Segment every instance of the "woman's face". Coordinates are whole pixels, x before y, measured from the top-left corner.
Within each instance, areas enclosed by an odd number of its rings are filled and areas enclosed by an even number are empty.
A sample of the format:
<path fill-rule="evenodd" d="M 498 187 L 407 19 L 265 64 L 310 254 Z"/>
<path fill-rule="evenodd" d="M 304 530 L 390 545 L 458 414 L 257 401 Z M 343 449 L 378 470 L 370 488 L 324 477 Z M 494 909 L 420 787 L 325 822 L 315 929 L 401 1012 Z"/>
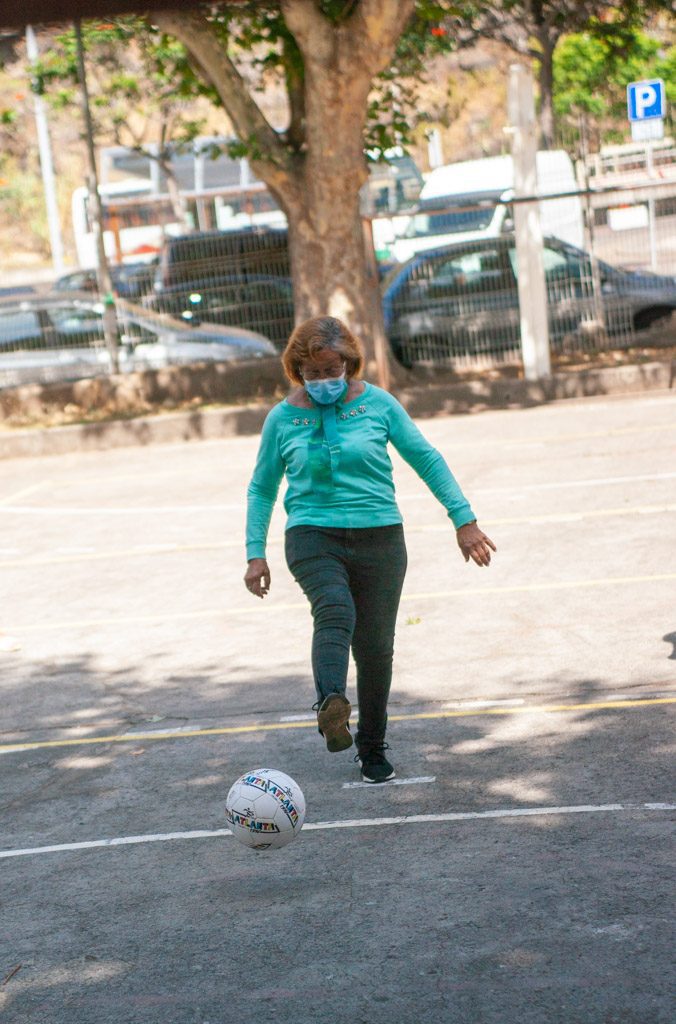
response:
<path fill-rule="evenodd" d="M 315 353 L 312 360 L 301 364 L 300 368 L 301 374 L 305 380 L 314 380 L 340 377 L 346 366 L 344 358 L 338 353 L 330 349 L 322 349 Z"/>

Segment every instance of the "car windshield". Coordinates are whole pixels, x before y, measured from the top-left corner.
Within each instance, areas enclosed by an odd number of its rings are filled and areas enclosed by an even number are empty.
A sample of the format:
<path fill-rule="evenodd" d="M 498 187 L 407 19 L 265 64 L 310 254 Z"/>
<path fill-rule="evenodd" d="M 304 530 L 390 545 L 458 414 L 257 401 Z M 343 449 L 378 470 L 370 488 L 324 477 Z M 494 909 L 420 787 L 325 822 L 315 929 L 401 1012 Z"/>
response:
<path fill-rule="evenodd" d="M 435 209 L 445 212 L 427 212 L 423 209 L 420 213 L 414 215 L 406 233 L 406 237 L 417 237 L 477 231 L 483 230 L 489 226 L 494 216 L 499 195 L 482 193 L 441 197 L 425 200 L 422 205 L 431 211 Z M 475 205 L 481 201 L 481 206 Z"/>

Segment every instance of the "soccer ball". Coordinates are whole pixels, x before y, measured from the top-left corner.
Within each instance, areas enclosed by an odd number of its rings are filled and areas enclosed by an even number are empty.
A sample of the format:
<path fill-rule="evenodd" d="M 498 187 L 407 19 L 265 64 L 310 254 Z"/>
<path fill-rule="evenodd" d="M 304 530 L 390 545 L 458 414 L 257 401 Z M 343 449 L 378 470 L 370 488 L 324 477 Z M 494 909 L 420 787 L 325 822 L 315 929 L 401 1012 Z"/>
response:
<path fill-rule="evenodd" d="M 259 768 L 243 774 L 230 788 L 226 801 L 226 816 L 235 838 L 240 842 L 256 850 L 276 849 L 287 845 L 300 833 L 305 817 L 305 800 L 301 788 L 291 777 L 276 769 Z"/>

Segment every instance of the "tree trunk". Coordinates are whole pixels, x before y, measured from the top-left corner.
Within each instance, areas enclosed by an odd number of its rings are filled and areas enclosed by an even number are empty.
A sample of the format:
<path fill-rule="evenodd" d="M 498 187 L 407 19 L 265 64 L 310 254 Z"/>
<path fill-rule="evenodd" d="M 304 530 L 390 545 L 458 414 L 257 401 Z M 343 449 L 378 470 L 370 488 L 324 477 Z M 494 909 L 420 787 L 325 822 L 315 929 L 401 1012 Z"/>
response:
<path fill-rule="evenodd" d="M 360 212 L 359 191 L 369 176 L 363 152 L 363 112 L 359 105 L 350 101 L 344 81 L 337 75 L 326 74 L 308 107 L 305 128 L 307 155 L 298 170 L 291 199 L 283 195 L 288 217 L 293 286 L 297 322 L 316 316 L 327 315 L 342 319 L 365 344 L 368 374 L 376 375 L 381 386 L 389 387 L 390 367 L 385 355 L 383 322 L 377 271 L 369 257 L 368 246 L 373 240 L 365 231 Z M 337 132 L 327 133 L 326 124 L 334 124 Z"/>
<path fill-rule="evenodd" d="M 541 52 L 538 56 L 539 62 L 539 71 L 538 80 L 540 96 L 540 113 L 541 147 L 545 149 L 551 149 L 555 146 L 554 135 L 555 127 L 553 105 L 553 60 L 554 46 L 545 31 L 540 39 Z"/>
<path fill-rule="evenodd" d="M 389 63 L 414 6 L 414 0 L 361 0 L 344 22 L 335 24 L 323 15 L 314 0 L 281 0 L 280 8 L 302 54 L 304 63 L 303 102 L 304 141 L 300 149 L 289 148 L 266 122 L 244 82 L 202 14 L 169 11 L 153 15 L 153 22 L 185 44 L 198 71 L 216 88 L 240 138 L 253 142 L 259 154 L 250 158 L 253 170 L 268 186 L 287 216 L 297 322 L 317 315 L 332 315 L 344 320 L 365 345 L 368 374 L 375 374 L 382 386 L 388 387 L 394 363 L 387 354 L 377 276 L 369 261 L 359 209 L 359 190 L 369 176 L 362 146 L 368 99 L 373 78 Z"/>

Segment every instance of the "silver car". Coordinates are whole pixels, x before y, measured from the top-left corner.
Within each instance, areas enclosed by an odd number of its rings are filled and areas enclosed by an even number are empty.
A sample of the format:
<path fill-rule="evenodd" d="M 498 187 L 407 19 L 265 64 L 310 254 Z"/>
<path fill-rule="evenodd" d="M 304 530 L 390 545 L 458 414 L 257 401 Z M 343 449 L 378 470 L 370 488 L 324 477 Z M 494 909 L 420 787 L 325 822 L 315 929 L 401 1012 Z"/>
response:
<path fill-rule="evenodd" d="M 45 383 L 71 380 L 111 374 L 111 359 L 104 342 L 102 304 L 77 301 L 32 300 L 23 302 L 0 305 L 0 387 L 9 387 L 27 383 Z M 118 315 L 120 372 L 131 372 L 142 369 L 207 362 L 259 359 L 278 355 L 275 346 L 262 335 L 240 328 L 202 322 L 196 328 L 167 317 L 136 316 L 120 308 Z"/>

